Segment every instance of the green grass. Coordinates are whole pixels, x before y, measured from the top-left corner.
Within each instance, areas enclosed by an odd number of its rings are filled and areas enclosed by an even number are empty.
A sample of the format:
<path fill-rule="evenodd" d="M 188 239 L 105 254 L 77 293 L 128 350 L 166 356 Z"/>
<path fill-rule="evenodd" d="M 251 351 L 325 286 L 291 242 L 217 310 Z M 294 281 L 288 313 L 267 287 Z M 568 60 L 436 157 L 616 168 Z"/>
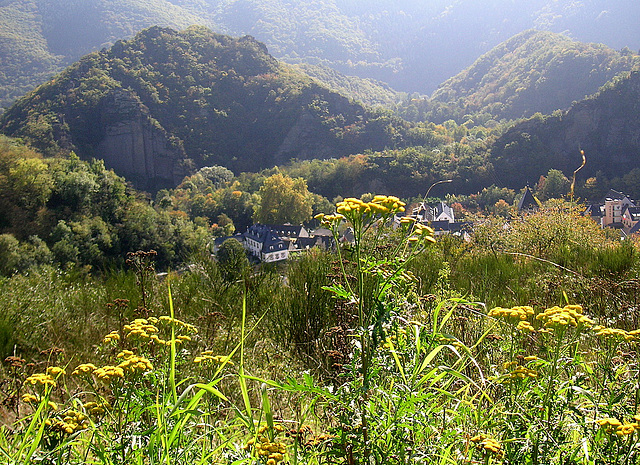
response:
<path fill-rule="evenodd" d="M 237 282 L 225 282 L 214 261 L 198 258 L 190 272 L 160 280 L 150 273 L 145 280 L 146 309 L 141 308 L 140 274 L 115 272 L 98 277 L 46 268 L 0 282 L 18 358 L 6 360 L 2 373 L 2 399 L 6 420 L 0 431 L 0 463 L 77 464 L 316 464 L 569 464 L 592 465 L 640 463 L 640 389 L 637 344 L 640 339 L 633 301 L 635 246 L 595 249 L 581 275 L 546 258 L 474 249 L 474 245 L 432 242 L 430 231 L 406 223 L 395 234 L 376 226 L 379 216 L 368 206 L 341 210 L 356 229 L 357 244 L 342 249 L 339 256 L 316 252 L 282 268 L 262 269 Z M 339 218 L 324 218 L 337 233 Z M 585 258 L 568 252 L 569 265 Z M 39 353 L 55 343 L 65 350 Z M 627 309 L 615 315 L 610 309 Z"/>

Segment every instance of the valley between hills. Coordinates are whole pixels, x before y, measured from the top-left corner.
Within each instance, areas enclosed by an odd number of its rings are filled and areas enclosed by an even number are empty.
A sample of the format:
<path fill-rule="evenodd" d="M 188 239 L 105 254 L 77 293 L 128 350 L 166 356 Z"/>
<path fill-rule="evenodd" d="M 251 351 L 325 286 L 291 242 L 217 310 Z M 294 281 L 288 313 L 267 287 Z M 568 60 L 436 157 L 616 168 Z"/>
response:
<path fill-rule="evenodd" d="M 639 5 L 631 1 L 492 1 L 262 0 L 6 0 L 0 3 L 0 290 L 0 414 L 0 464 L 185 464 L 542 464 L 640 464 L 640 418 L 637 355 L 640 276 L 640 63 Z"/>

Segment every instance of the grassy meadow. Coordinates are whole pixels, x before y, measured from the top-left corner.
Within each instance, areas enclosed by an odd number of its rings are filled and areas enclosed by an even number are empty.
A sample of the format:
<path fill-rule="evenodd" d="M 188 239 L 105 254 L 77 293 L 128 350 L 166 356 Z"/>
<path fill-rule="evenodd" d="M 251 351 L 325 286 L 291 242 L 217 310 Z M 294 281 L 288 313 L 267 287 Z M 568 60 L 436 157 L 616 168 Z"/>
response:
<path fill-rule="evenodd" d="M 316 250 L 281 265 L 230 271 L 207 256 L 194 256 L 185 272 L 155 275 L 153 252 L 130 253 L 126 269 L 93 273 L 77 268 L 62 270 L 47 265 L 0 280 L 0 347 L 4 359 L 0 379 L 0 464 L 319 464 L 640 464 L 640 402 L 637 305 L 639 263 L 636 243 L 601 230 L 569 203 L 551 202 L 539 212 L 505 222 L 490 217 L 478 221 L 470 243 L 455 237 L 434 237 L 431 229 L 404 218 L 397 230 L 383 226 L 404 206 L 396 197 L 376 196 L 369 202 L 349 198 L 337 204 L 336 213 L 319 219 L 337 235 L 346 225 L 353 228 L 355 241 L 332 252 Z"/>

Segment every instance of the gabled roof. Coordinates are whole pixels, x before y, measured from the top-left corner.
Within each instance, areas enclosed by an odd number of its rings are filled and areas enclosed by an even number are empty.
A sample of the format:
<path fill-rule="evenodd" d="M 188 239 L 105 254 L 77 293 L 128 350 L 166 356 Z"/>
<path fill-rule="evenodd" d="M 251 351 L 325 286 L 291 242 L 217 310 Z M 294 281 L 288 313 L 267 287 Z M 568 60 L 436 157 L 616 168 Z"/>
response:
<path fill-rule="evenodd" d="M 631 236 L 631 235 L 640 233 L 640 221 L 629 230 L 628 235 Z"/>
<path fill-rule="evenodd" d="M 355 240 L 355 238 L 352 227 L 348 227 L 343 233 L 340 239 L 341 242 L 348 242 L 353 243 Z"/>
<path fill-rule="evenodd" d="M 272 231 L 282 237 L 291 237 L 295 238 L 300 237 L 304 237 L 308 236 L 306 229 L 301 225 L 294 225 L 287 224 L 283 225 L 265 225 Z"/>
<path fill-rule="evenodd" d="M 589 204 L 583 213 L 583 216 L 599 217 L 603 217 L 604 215 L 604 205 L 600 204 Z"/>
<path fill-rule="evenodd" d="M 454 214 L 453 209 L 444 202 L 442 201 L 434 207 L 434 218 L 438 217 L 442 214 L 444 214 L 450 218 L 454 219 Z"/>
<path fill-rule="evenodd" d="M 333 235 L 332 231 L 326 228 L 318 228 L 311 233 L 311 236 L 328 236 L 333 237 Z"/>
<path fill-rule="evenodd" d="M 626 205 L 623 209 L 622 215 L 632 221 L 640 221 L 640 207 L 636 206 L 634 206 Z"/>
<path fill-rule="evenodd" d="M 291 250 L 304 250 L 312 248 L 317 246 L 325 250 L 329 249 L 333 247 L 333 237 L 325 236 L 316 236 L 314 237 L 303 237 L 296 240 L 290 247 Z"/>
<path fill-rule="evenodd" d="M 518 211 L 529 210 L 536 210 L 540 207 L 540 203 L 535 197 L 530 190 L 528 186 L 527 186 L 518 204 Z"/>
<path fill-rule="evenodd" d="M 274 252 L 284 250 L 288 248 L 284 241 L 266 225 L 258 224 L 250 226 L 244 236 L 262 244 L 261 252 L 266 253 Z"/>
<path fill-rule="evenodd" d="M 602 202 L 603 203 L 607 200 L 623 200 L 628 197 L 624 194 L 620 192 L 613 189 L 610 189 L 608 193 L 605 196 Z"/>

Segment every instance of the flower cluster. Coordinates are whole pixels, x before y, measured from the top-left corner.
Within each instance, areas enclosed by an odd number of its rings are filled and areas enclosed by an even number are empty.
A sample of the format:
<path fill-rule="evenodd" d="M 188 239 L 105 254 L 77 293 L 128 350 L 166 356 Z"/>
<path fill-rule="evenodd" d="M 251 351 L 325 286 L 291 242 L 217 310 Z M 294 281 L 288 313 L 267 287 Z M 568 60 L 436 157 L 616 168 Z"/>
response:
<path fill-rule="evenodd" d="M 55 387 L 56 383 L 54 379 L 51 375 L 43 373 L 35 373 L 27 378 L 24 383 L 25 385 L 29 384 L 33 386 L 41 385 L 46 387 L 47 386 Z"/>
<path fill-rule="evenodd" d="M 233 363 L 230 359 L 230 356 L 217 355 L 213 356 L 213 351 L 204 351 L 198 356 L 194 358 L 194 363 L 199 364 L 204 364 L 208 362 L 215 362 L 221 364 L 228 364 L 233 365 Z"/>
<path fill-rule="evenodd" d="M 489 312 L 488 316 L 494 318 L 502 319 L 512 324 L 518 324 L 521 322 L 526 321 L 535 315 L 534 309 L 529 306 L 517 306 L 509 309 L 505 308 L 497 307 L 493 309 Z"/>
<path fill-rule="evenodd" d="M 408 227 L 412 225 L 417 222 L 417 219 L 412 217 L 405 217 L 407 216 L 400 218 L 400 225 L 403 227 Z"/>
<path fill-rule="evenodd" d="M 40 401 L 39 397 L 28 393 L 22 395 L 22 401 L 26 403 L 39 403 Z"/>
<path fill-rule="evenodd" d="M 124 326 L 126 333 L 125 338 L 136 338 L 144 340 L 148 340 L 152 338 L 152 335 L 154 335 L 158 332 L 158 328 L 152 324 L 146 319 L 140 318 L 141 319 L 136 319 L 131 323 Z"/>
<path fill-rule="evenodd" d="M 640 330 L 625 331 L 625 330 L 614 328 L 609 328 L 601 326 L 593 326 L 592 329 L 597 334 L 595 335 L 604 339 L 613 339 L 621 341 L 627 341 L 629 342 L 638 340 L 640 336 Z"/>
<path fill-rule="evenodd" d="M 197 331 L 196 327 L 190 324 L 169 316 L 160 316 L 159 321 L 167 324 L 174 325 L 183 329 L 191 333 L 196 333 Z"/>
<path fill-rule="evenodd" d="M 104 343 L 106 344 L 111 342 L 120 340 L 120 336 L 118 332 L 114 330 L 115 331 L 113 331 L 104 337 L 103 342 Z"/>
<path fill-rule="evenodd" d="M 504 456 L 504 452 L 500 443 L 496 440 L 483 434 L 480 434 L 470 439 L 478 449 L 485 453 L 490 453 L 495 455 L 499 460 Z"/>
<path fill-rule="evenodd" d="M 535 329 L 530 322 L 526 321 L 520 321 L 517 326 L 516 329 L 519 331 L 532 333 L 530 332 L 535 332 Z"/>
<path fill-rule="evenodd" d="M 314 216 L 314 218 L 319 220 L 322 226 L 331 229 L 332 226 L 337 225 L 342 221 L 346 219 L 343 215 L 339 214 L 332 215 L 328 215 L 321 213 Z"/>
<path fill-rule="evenodd" d="M 536 315 L 536 319 L 542 322 L 545 328 L 558 330 L 565 328 L 568 326 L 577 327 L 591 327 L 594 322 L 588 317 L 582 314 L 583 310 L 580 305 L 567 305 L 563 308 L 556 306 L 547 309 L 543 312 Z"/>
<path fill-rule="evenodd" d="M 51 430 L 68 434 L 72 434 L 77 431 L 83 429 L 88 419 L 83 413 L 72 410 L 70 410 L 65 413 L 64 417 L 56 420 L 55 421 L 47 420 L 46 425 L 50 426 Z"/>
<path fill-rule="evenodd" d="M 72 375 L 76 375 L 83 376 L 91 375 L 97 368 L 94 364 L 90 363 L 84 363 L 86 364 L 82 364 L 78 365 L 72 373 Z"/>
<path fill-rule="evenodd" d="M 121 358 L 124 359 L 117 367 L 122 369 L 125 372 L 133 374 L 138 374 L 143 373 L 147 371 L 153 370 L 153 365 L 147 358 L 140 356 L 135 355 L 134 353 L 128 350 L 124 350 L 117 355 L 117 358 Z"/>
<path fill-rule="evenodd" d="M 408 240 L 411 244 L 421 240 L 425 240 L 428 242 L 435 243 L 434 230 L 431 228 L 420 223 L 415 223 L 410 236 Z"/>
<path fill-rule="evenodd" d="M 507 375 L 510 380 L 514 380 L 530 378 L 538 378 L 538 372 L 529 368 L 525 367 L 521 365 L 516 365 L 514 369 Z"/>
<path fill-rule="evenodd" d="M 102 403 L 92 402 L 94 401 L 90 401 L 83 404 L 85 411 L 92 415 L 99 415 L 104 414 L 106 410 L 111 408 L 110 404 L 106 402 Z"/>
<path fill-rule="evenodd" d="M 560 330 L 569 326 L 577 328 L 590 328 L 595 323 L 590 318 L 583 314 L 583 308 L 579 305 L 567 305 L 563 307 L 556 306 L 546 309 L 541 312 L 536 312 L 531 306 L 518 306 L 510 308 L 505 308 L 497 307 L 491 310 L 488 315 L 491 317 L 501 319 L 513 325 L 517 325 L 516 329 L 523 332 L 533 332 L 537 330 L 533 323 L 537 322 L 538 327 L 542 326 L 546 330 Z"/>
<path fill-rule="evenodd" d="M 614 434 L 619 437 L 623 437 L 632 434 L 637 430 L 640 430 L 640 415 L 634 415 L 635 422 L 625 423 L 620 422 L 618 419 L 609 417 L 597 420 L 596 423 L 608 434 Z"/>
<path fill-rule="evenodd" d="M 320 220 L 323 226 L 330 228 L 337 225 L 343 220 L 348 220 L 355 225 L 371 219 L 377 216 L 386 217 L 395 213 L 404 211 L 405 203 L 395 196 L 376 195 L 372 201 L 368 202 L 355 198 L 347 198 L 336 204 L 336 214 L 332 215 L 318 214 L 315 218 Z"/>
<path fill-rule="evenodd" d="M 356 216 L 371 217 L 378 214 L 384 216 L 392 213 L 404 211 L 405 203 L 400 201 L 397 197 L 392 196 L 376 195 L 371 202 L 365 202 L 356 198 L 348 198 L 336 204 L 336 212 L 347 217 L 352 217 Z"/>
<path fill-rule="evenodd" d="M 60 375 L 64 375 L 67 373 L 66 372 L 63 368 L 55 366 L 53 366 L 47 368 L 46 373 L 52 377 L 56 377 Z"/>
<path fill-rule="evenodd" d="M 27 393 L 22 395 L 22 401 L 26 403 L 33 404 L 38 404 L 41 402 L 41 398 L 39 396 Z M 47 407 L 48 407 L 52 410 L 56 411 L 59 409 L 58 404 L 52 401 L 48 401 L 47 403 Z"/>
<path fill-rule="evenodd" d="M 93 374 L 100 380 L 108 383 L 113 380 L 120 378 L 124 378 L 124 371 L 121 367 L 117 366 L 110 366 L 108 365 L 94 370 Z"/>
<path fill-rule="evenodd" d="M 244 449 L 249 449 L 253 446 L 256 453 L 259 457 L 267 458 L 266 465 L 277 465 L 278 463 L 283 461 L 286 450 L 286 446 L 284 443 L 277 441 L 271 442 L 265 434 L 268 428 L 266 426 L 262 426 L 258 431 L 257 441 L 255 438 L 251 438 L 247 443 Z M 273 429 L 279 432 L 284 430 L 281 425 L 275 425 Z"/>
<path fill-rule="evenodd" d="M 151 341 L 159 345 L 169 346 L 173 343 L 171 339 L 166 340 L 161 338 L 156 334 L 152 334 L 150 338 Z M 185 342 L 188 342 L 192 340 L 190 336 L 184 335 L 177 335 L 173 342 L 179 345 Z"/>

